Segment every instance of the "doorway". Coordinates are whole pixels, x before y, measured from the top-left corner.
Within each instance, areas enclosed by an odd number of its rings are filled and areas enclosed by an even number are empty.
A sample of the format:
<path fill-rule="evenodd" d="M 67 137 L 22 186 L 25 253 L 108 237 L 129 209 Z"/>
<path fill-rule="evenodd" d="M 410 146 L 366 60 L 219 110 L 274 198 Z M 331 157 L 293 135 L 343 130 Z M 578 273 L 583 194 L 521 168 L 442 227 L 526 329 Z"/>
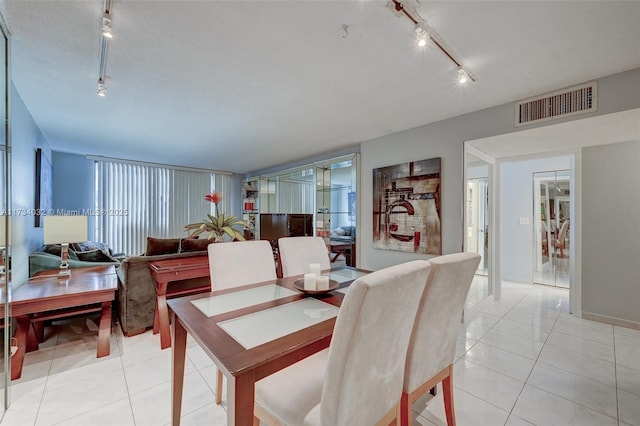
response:
<path fill-rule="evenodd" d="M 570 170 L 556 170 L 550 171 L 533 173 L 533 210 L 534 224 L 534 262 L 533 283 L 549 285 L 566 288 L 570 288 L 570 247 L 571 243 L 569 229 L 572 209 L 571 202 L 571 175 Z"/>
<path fill-rule="evenodd" d="M 465 147 L 465 163 L 464 170 L 465 190 L 464 201 L 465 205 L 464 214 L 464 251 L 479 254 L 481 258 L 468 293 L 465 306 L 465 313 L 474 312 L 480 307 L 481 303 L 493 295 L 493 287 L 490 282 L 490 203 L 490 176 L 492 169 L 491 163 L 482 159 L 480 154 L 476 152 L 471 148 Z"/>

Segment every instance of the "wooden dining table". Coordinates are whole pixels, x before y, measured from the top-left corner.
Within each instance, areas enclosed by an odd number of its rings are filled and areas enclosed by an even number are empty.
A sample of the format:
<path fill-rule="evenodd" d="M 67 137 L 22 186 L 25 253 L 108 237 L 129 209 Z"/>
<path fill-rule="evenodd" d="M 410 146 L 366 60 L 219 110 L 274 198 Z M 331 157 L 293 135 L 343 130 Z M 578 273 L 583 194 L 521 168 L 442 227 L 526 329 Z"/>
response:
<path fill-rule="evenodd" d="M 338 310 L 348 287 L 355 279 L 370 272 L 349 267 L 338 268 L 321 272 L 339 283 L 339 288 L 326 294 L 314 295 L 305 294 L 294 287 L 294 282 L 303 276 L 296 276 L 209 293 L 176 298 L 167 302 L 171 311 L 173 337 L 172 356 L 172 426 L 178 426 L 180 422 L 187 339 L 188 333 L 209 356 L 227 379 L 227 425 L 253 425 L 253 417 L 255 382 L 329 346 Z"/>

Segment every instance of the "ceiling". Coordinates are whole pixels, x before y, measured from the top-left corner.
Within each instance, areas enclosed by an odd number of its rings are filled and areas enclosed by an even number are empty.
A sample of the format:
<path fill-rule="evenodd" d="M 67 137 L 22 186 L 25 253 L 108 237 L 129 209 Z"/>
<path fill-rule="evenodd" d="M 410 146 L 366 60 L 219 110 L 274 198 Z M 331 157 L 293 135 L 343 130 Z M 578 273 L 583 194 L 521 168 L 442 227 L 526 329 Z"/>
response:
<path fill-rule="evenodd" d="M 399 131 L 546 92 L 640 66 L 640 1 L 421 1 L 416 10 L 434 28 L 478 80 L 462 87 L 456 84 L 456 67 L 433 45 L 418 49 L 411 21 L 393 14 L 384 1 L 347 0 L 249 1 L 186 1 L 112 0 L 112 22 L 115 35 L 109 45 L 106 73 L 107 98 L 96 97 L 98 72 L 102 1 L 44 1 L 2 0 L 0 6 L 12 36 L 12 77 L 18 92 L 53 150 L 241 172 L 256 170 L 329 152 Z"/>

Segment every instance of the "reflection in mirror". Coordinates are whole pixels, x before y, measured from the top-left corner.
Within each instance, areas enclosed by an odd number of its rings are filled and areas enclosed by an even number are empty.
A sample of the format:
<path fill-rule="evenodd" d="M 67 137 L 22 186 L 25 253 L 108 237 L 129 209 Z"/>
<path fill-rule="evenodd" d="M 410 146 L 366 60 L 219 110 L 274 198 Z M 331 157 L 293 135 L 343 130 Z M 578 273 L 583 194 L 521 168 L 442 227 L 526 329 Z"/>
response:
<path fill-rule="evenodd" d="M 569 279 L 570 259 L 568 247 L 570 243 L 569 238 L 569 232 L 571 208 L 570 195 L 570 170 L 558 170 L 547 172 L 537 172 L 533 174 L 534 216 L 536 224 L 534 240 L 535 244 L 534 283 L 564 287 L 569 288 Z"/>
<path fill-rule="evenodd" d="M 491 295 L 489 280 L 489 182 L 490 164 L 478 158 L 467 152 L 465 156 L 466 169 L 465 194 L 465 226 L 464 251 L 469 252 L 474 252 L 480 255 L 481 259 L 467 298 L 465 309 L 471 308 Z"/>
<path fill-rule="evenodd" d="M 0 420 L 9 404 L 8 386 L 10 382 L 9 378 L 10 362 L 12 352 L 10 343 L 11 332 L 9 327 L 10 321 L 9 297 L 10 279 L 10 222 L 7 214 L 10 210 L 9 199 L 9 177 L 10 173 L 8 128 L 9 116 L 8 100 L 9 78 L 8 70 L 9 54 L 9 41 L 7 27 L 1 14 L 0 17 L 0 58 L 2 62 L 0 66 L 0 111 L 0 118 L 3 124 L 0 135 L 0 191 L 0 248 L 2 255 L 0 270 L 0 321 L 2 328 L 2 347 L 0 369 Z"/>

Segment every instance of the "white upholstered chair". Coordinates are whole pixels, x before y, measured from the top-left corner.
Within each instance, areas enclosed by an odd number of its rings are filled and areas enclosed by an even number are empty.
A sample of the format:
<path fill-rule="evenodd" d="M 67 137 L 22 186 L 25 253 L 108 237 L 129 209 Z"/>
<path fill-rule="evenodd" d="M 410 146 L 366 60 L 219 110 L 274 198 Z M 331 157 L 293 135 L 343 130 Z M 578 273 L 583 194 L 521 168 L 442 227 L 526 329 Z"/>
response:
<path fill-rule="evenodd" d="M 211 285 L 212 291 L 225 289 L 277 279 L 272 249 L 268 241 L 257 240 L 255 241 L 232 242 L 209 244 L 208 251 Z M 221 404 L 222 386 L 222 373 L 217 369 L 216 388 L 216 403 Z"/>
<path fill-rule="evenodd" d="M 282 269 L 282 276 L 286 277 L 303 274 L 308 271 L 306 269 L 310 263 L 319 263 L 321 266 L 321 270 L 329 269 L 331 268 L 328 249 L 322 237 L 285 237 L 278 240 L 279 252 L 279 259 Z"/>
<path fill-rule="evenodd" d="M 409 346 L 404 374 L 404 383 L 401 402 L 401 425 L 408 425 L 411 421 L 411 408 L 414 402 L 442 381 L 446 417 L 448 426 L 455 425 L 452 376 L 458 330 L 465 301 L 472 281 L 481 257 L 474 253 L 456 253 L 430 259 L 431 273 L 419 307 Z"/>
<path fill-rule="evenodd" d="M 417 310 L 430 270 L 429 261 L 416 260 L 377 271 L 360 278 L 352 284 L 340 308 L 329 349 L 319 352 L 256 383 L 255 417 L 270 425 L 313 425 L 340 426 L 389 424 L 396 419 L 402 387 L 405 356 Z"/>
<path fill-rule="evenodd" d="M 564 257 L 564 253 L 566 237 L 569 225 L 569 221 L 565 220 L 562 224 L 559 230 L 557 239 L 553 238 L 553 244 L 554 248 L 560 251 L 559 257 L 562 258 Z"/>

